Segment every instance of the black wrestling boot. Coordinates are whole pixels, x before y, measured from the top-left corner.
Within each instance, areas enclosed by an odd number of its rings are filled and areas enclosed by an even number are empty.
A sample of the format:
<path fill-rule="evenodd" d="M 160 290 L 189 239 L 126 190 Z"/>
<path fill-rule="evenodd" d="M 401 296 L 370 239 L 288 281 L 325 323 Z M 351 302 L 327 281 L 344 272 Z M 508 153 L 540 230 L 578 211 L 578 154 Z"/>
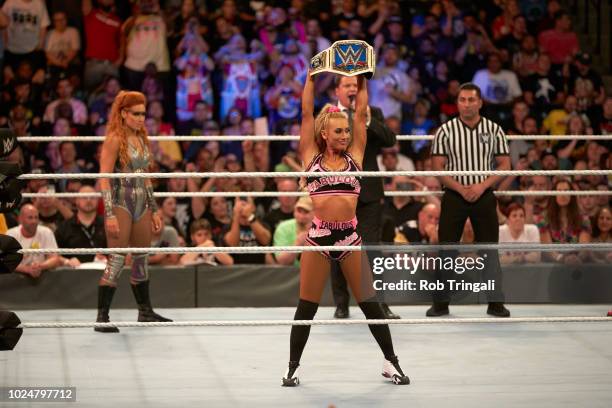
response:
<path fill-rule="evenodd" d="M 388 304 L 384 303 L 381 303 L 381 308 L 382 308 L 385 319 L 399 319 L 402 318 L 398 315 L 392 312 L 389 307 Z"/>
<path fill-rule="evenodd" d="M 116 288 L 112 286 L 98 286 L 98 312 L 96 322 L 99 323 L 109 323 L 109 311 Z M 98 332 L 109 333 L 118 333 L 120 330 L 116 327 L 94 327 L 94 330 Z"/>
<path fill-rule="evenodd" d="M 154 312 L 151 305 L 149 291 L 149 280 L 131 285 L 134 296 L 138 305 L 139 314 L 138 315 L 138 322 L 171 322 L 172 320 L 164 317 Z"/>
<path fill-rule="evenodd" d="M 449 303 L 447 302 L 434 302 L 432 306 L 427 310 L 426 315 L 428 317 L 437 317 L 447 315 L 449 314 Z"/>
<path fill-rule="evenodd" d="M 335 311 L 334 316 L 334 318 L 341 319 L 345 319 L 349 318 L 350 314 L 349 313 L 349 306 L 345 304 L 338 304 Z"/>
<path fill-rule="evenodd" d="M 299 363 L 296 361 L 290 361 L 285 375 L 282 379 L 282 386 L 289 387 L 294 387 L 300 384 L 299 379 L 298 371 Z"/>
<path fill-rule="evenodd" d="M 489 302 L 488 308 L 487 310 L 487 314 L 497 317 L 510 317 L 510 311 L 506 308 L 502 302 Z"/>

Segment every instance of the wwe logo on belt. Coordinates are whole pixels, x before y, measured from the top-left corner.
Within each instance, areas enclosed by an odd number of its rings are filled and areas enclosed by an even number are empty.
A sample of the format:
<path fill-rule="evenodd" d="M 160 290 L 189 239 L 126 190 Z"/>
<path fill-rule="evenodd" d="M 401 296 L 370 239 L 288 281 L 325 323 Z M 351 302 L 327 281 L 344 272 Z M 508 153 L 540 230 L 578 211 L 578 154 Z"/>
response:
<path fill-rule="evenodd" d="M 338 70 L 349 72 L 364 68 L 368 66 L 367 56 L 365 47 L 361 44 L 340 44 L 334 47 L 334 68 Z"/>

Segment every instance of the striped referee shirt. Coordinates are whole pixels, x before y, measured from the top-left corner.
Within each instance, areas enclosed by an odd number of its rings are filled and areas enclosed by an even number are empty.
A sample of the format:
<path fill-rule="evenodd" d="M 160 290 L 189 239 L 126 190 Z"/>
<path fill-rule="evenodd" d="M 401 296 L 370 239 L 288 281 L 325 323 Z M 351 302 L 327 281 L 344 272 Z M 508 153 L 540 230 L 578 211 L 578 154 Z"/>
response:
<path fill-rule="evenodd" d="M 432 156 L 447 156 L 447 162 L 445 170 L 452 171 L 486 171 L 493 170 L 494 156 L 510 155 L 506 135 L 500 126 L 487 118 L 482 117 L 473 129 L 469 127 L 457 117 L 442 124 L 435 135 L 432 147 Z M 480 175 L 469 175 L 464 176 L 452 176 L 459 182 L 464 185 L 476 184 L 485 180 L 488 176 Z"/>

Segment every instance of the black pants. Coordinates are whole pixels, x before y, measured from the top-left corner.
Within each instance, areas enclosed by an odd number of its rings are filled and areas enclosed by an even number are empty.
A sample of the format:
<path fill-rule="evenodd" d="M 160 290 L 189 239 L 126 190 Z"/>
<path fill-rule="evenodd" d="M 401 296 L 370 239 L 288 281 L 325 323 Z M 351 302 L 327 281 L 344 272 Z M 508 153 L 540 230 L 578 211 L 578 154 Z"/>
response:
<path fill-rule="evenodd" d="M 476 243 L 499 243 L 499 229 L 497 213 L 497 200 L 492 190 L 486 190 L 476 202 L 471 203 L 467 201 L 458 193 L 452 190 L 447 190 L 442 197 L 438 234 L 440 244 L 459 244 L 467 218 L 471 221 Z M 495 280 L 495 291 L 486 291 L 489 302 L 504 302 L 502 288 L 501 269 L 498 250 L 481 250 L 478 254 L 485 259 L 481 277 L 477 280 L 485 282 L 489 279 Z M 456 274 L 455 271 L 443 270 L 436 270 L 435 279 L 445 281 L 449 279 L 461 279 L 461 275 Z M 450 302 L 450 295 L 448 290 L 434 292 L 434 302 Z M 465 256 L 466 252 L 458 254 L 457 251 L 439 251 L 442 258 L 448 257 Z"/>
<path fill-rule="evenodd" d="M 381 240 L 383 203 L 379 201 L 367 203 L 358 202 L 356 216 L 358 221 L 357 230 L 362 238 L 363 245 L 372 244 L 380 244 Z M 346 280 L 337 262 L 332 262 L 331 267 L 331 282 L 334 301 L 336 305 L 348 305 L 350 298 Z M 377 276 L 377 279 L 381 279 L 381 276 Z"/>

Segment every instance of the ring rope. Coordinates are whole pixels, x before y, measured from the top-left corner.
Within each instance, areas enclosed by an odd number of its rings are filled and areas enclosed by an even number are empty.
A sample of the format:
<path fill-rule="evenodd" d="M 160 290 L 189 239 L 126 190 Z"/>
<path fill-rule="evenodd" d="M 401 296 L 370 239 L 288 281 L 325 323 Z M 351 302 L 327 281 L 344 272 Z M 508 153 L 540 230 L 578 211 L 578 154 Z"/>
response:
<path fill-rule="evenodd" d="M 24 180 L 55 179 L 92 179 L 105 178 L 114 179 L 133 178 L 137 179 L 144 178 L 158 178 L 162 179 L 177 178 L 225 178 L 244 177 L 251 178 L 306 177 L 311 176 L 315 177 L 330 176 L 347 176 L 348 173 L 343 171 L 313 172 L 300 171 L 296 172 L 198 172 L 148 173 L 144 172 L 132 173 L 66 173 L 44 174 L 23 174 L 17 178 Z M 462 176 L 466 175 L 479 176 L 534 176 L 538 175 L 549 176 L 607 176 L 612 175 L 612 170 L 492 170 L 487 171 L 360 171 L 350 172 L 350 176 L 359 177 L 392 177 L 396 176 L 419 177 Z"/>
<path fill-rule="evenodd" d="M 351 246 L 287 246 L 233 247 L 165 247 L 161 248 L 153 247 L 125 248 L 65 248 L 43 249 L 22 249 L 18 251 L 23 254 L 147 254 L 152 252 L 168 254 L 181 253 L 255 253 L 288 252 L 362 251 L 373 250 L 379 251 L 428 252 L 435 250 L 456 250 L 460 249 L 464 251 L 485 250 L 540 251 L 556 251 L 561 252 L 587 250 L 612 250 L 612 243 L 545 244 L 512 243 L 498 243 L 494 244 L 473 244 L 451 245 L 447 244 L 437 245 L 373 245 Z"/>
<path fill-rule="evenodd" d="M 422 318 L 416 319 L 362 319 L 346 320 L 342 319 L 326 320 L 224 320 L 167 322 L 111 322 L 107 323 L 87 322 L 29 322 L 23 323 L 18 327 L 26 329 L 72 328 L 115 327 L 221 327 L 228 326 L 232 327 L 261 326 L 324 326 L 333 325 L 392 324 L 396 325 L 403 324 L 417 325 L 422 324 L 428 325 L 437 324 L 470 324 L 493 323 L 575 323 L 586 322 L 612 322 L 612 318 L 597 316 L 571 317 L 526 317 L 492 318 L 434 318 L 426 319 Z"/>
<path fill-rule="evenodd" d="M 257 191 L 244 192 L 236 191 L 234 192 L 164 192 L 154 193 L 154 197 L 161 198 L 171 197 L 180 198 L 185 198 L 198 197 L 203 198 L 218 197 L 297 197 L 308 196 L 308 192 L 300 192 L 302 191 L 293 192 Z M 612 195 L 612 190 L 573 190 L 565 191 L 543 190 L 530 190 L 526 191 L 510 190 L 504 190 L 502 191 L 494 191 L 494 194 L 504 196 L 607 196 Z M 23 193 L 22 198 L 72 198 L 95 197 L 101 197 L 101 193 L 97 192 L 89 193 Z M 384 195 L 389 197 L 442 195 L 445 191 L 385 191 Z"/>
<path fill-rule="evenodd" d="M 170 135 L 166 136 L 148 136 L 151 141 L 241 141 L 250 140 L 254 142 L 261 141 L 297 141 L 301 137 L 294 135 L 214 135 L 206 136 L 202 135 L 198 136 L 184 135 Z M 572 140 L 576 139 L 581 140 L 612 140 L 612 135 L 508 135 L 507 140 Z M 65 141 L 78 142 L 104 142 L 105 136 L 24 136 L 17 138 L 18 142 L 61 142 Z M 433 140 L 434 135 L 397 135 L 397 141 L 403 141 Z"/>

